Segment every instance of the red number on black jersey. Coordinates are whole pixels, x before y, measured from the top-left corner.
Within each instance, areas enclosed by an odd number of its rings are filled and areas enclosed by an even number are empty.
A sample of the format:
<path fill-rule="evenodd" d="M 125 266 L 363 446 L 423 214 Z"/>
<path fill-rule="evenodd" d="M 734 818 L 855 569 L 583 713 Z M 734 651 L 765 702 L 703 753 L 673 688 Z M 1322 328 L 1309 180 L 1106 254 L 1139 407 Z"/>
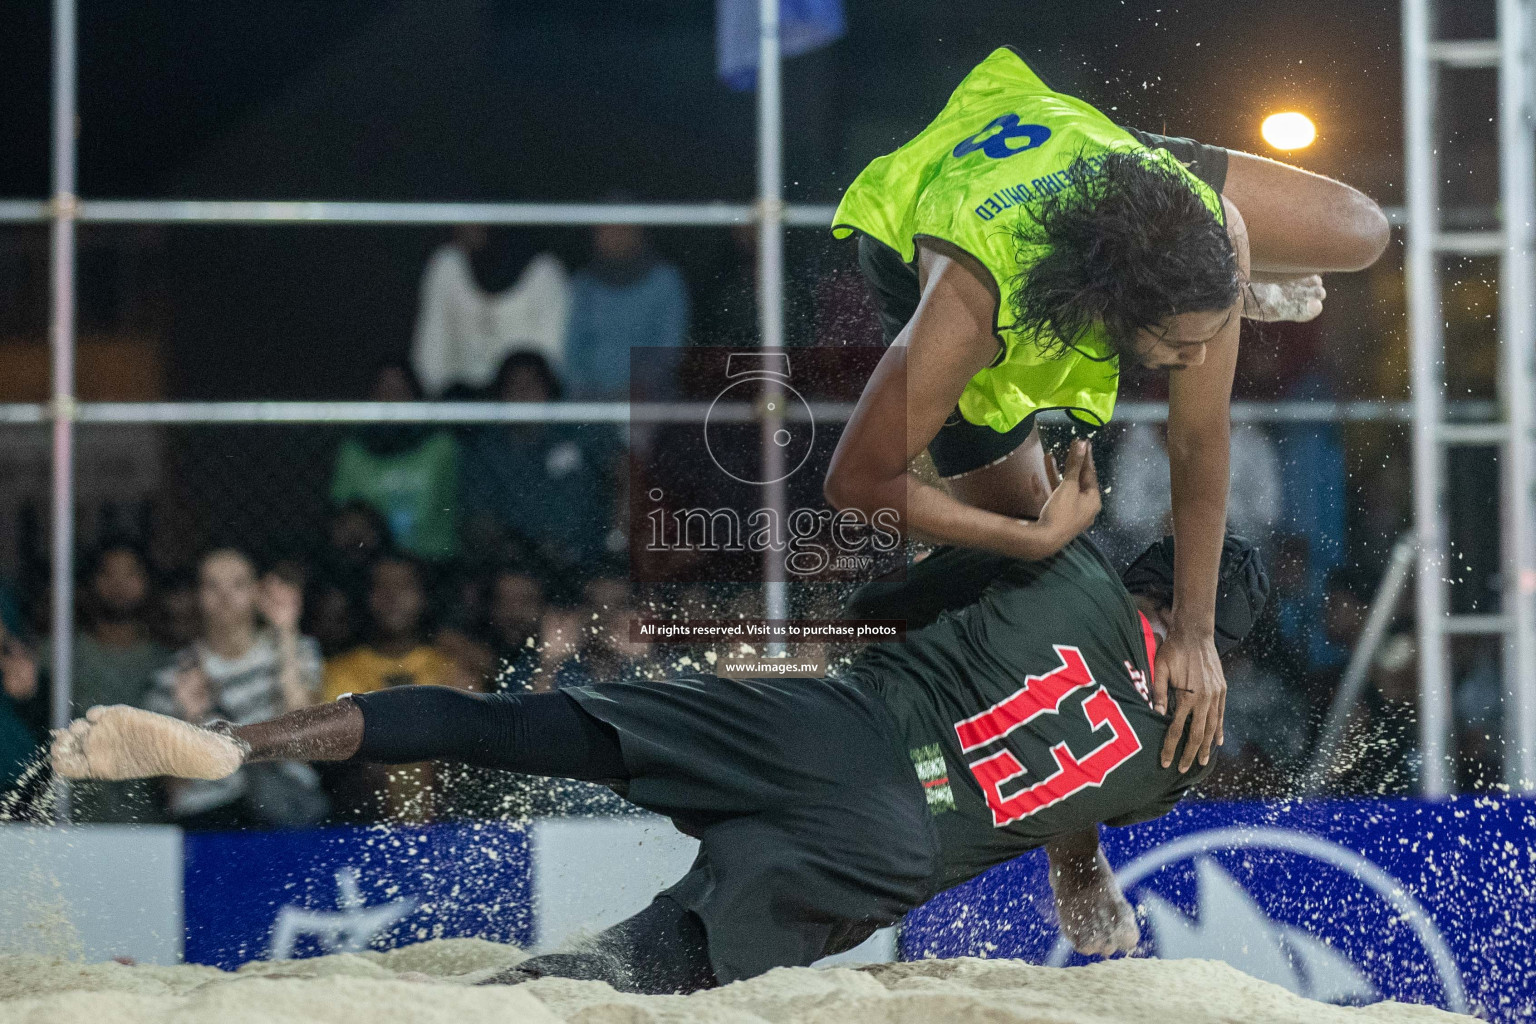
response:
<path fill-rule="evenodd" d="M 1005 797 L 1003 788 L 1027 772 L 1014 754 L 1005 748 L 970 763 L 971 770 L 981 787 L 998 828 L 1050 807 L 1084 789 L 1101 785 L 1110 773 L 1141 750 L 1141 742 L 1115 700 L 1102 685 L 1097 684 L 1078 647 L 1053 645 L 1061 664 L 1044 675 L 1027 677 L 1023 687 L 986 711 L 954 724 L 963 751 L 967 753 L 1000 741 L 1010 733 L 1043 714 L 1058 714 L 1065 699 L 1082 688 L 1095 688 L 1080 705 L 1093 731 L 1109 727 L 1109 738 L 1082 758 L 1074 756 L 1064 741 L 1053 745 L 1050 752 L 1057 768 L 1050 775 Z"/>

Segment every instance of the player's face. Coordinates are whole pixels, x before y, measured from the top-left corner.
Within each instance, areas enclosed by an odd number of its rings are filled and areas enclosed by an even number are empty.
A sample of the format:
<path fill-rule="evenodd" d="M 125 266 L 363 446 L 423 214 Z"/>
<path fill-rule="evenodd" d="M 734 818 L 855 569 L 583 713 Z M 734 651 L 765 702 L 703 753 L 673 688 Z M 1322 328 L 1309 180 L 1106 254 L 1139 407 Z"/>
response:
<path fill-rule="evenodd" d="M 1184 313 L 1172 315 L 1153 328 L 1138 331 L 1136 342 L 1137 358 L 1143 366 L 1156 369 L 1177 369 L 1204 364 L 1208 346 L 1226 327 L 1236 314 L 1236 306 L 1225 310 Z"/>

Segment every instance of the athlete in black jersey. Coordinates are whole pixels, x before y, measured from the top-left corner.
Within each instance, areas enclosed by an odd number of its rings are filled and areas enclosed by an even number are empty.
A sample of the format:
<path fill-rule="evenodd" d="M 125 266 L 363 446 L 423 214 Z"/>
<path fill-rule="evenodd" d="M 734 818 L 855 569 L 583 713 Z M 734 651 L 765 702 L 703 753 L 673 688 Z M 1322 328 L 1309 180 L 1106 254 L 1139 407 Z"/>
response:
<path fill-rule="evenodd" d="M 359 760 L 394 763 L 447 759 L 521 772 L 605 782 L 702 841 L 694 869 L 644 910 L 576 951 L 532 957 L 497 980 L 518 981 L 547 975 L 601 979 L 630 992 L 685 992 L 753 976 L 776 966 L 805 964 L 851 947 L 940 891 L 1033 848 L 1047 846 L 1063 930 L 1081 951 L 1106 954 L 1135 948 L 1136 922 L 1098 848 L 1097 827 L 1145 820 L 1168 811 L 1201 775 L 1161 765 L 1158 755 L 1171 719 L 1151 707 L 1147 679 L 1172 595 L 1172 539 L 1153 546 L 1120 579 L 1088 540 L 1078 539 L 1049 559 L 1034 564 L 971 550 L 945 548 L 912 568 L 906 582 L 866 584 L 850 601 L 851 615 L 908 618 L 906 643 L 871 646 L 836 679 L 731 681 L 709 677 L 593 685 L 546 693 L 485 696 L 432 687 L 407 687 L 350 697 L 253 726 L 200 728 L 127 707 L 98 708 L 55 736 L 53 766 L 69 778 L 222 777 L 247 762 L 272 759 Z M 1230 537 L 1223 554 L 1217 617 L 1218 646 L 1238 642 L 1261 608 L 1268 586 L 1251 545 Z"/>

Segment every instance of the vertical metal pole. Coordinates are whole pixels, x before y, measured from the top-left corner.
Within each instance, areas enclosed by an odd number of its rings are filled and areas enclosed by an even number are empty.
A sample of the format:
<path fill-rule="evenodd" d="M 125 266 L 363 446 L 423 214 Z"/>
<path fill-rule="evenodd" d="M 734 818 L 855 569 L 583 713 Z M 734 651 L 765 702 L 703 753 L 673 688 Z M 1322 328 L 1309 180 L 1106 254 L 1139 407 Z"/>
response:
<path fill-rule="evenodd" d="M 74 411 L 76 154 L 77 90 L 76 9 L 74 0 L 53 0 L 53 40 L 51 318 L 53 466 L 52 511 L 52 723 L 57 728 L 68 724 L 72 702 L 74 509 L 73 446 Z M 61 790 L 56 812 L 61 820 L 68 820 L 67 790 Z"/>
<path fill-rule="evenodd" d="M 1504 577 L 1504 613 L 1512 621 L 1505 643 L 1505 779 L 1514 790 L 1530 792 L 1536 785 L 1536 605 L 1536 524 L 1533 520 L 1532 403 L 1536 380 L 1533 376 L 1533 352 L 1536 348 L 1536 234 L 1536 171 L 1529 91 L 1531 74 L 1525 0 L 1499 0 L 1499 123 L 1501 200 L 1505 241 L 1500 274 L 1501 398 L 1510 429 L 1502 460 L 1502 522 Z"/>
<path fill-rule="evenodd" d="M 758 300 L 761 347 L 780 350 L 784 344 L 784 302 L 781 71 L 779 0 L 759 0 L 758 136 L 759 230 L 758 239 Z M 767 505 L 775 510 L 777 521 L 784 527 L 787 508 L 782 449 L 772 437 L 783 426 L 780 416 L 771 412 L 762 420 L 762 448 L 765 479 L 776 482 L 766 485 Z M 789 614 L 782 552 L 764 551 L 765 601 L 767 619 L 785 619 Z M 782 653 L 782 645 L 770 645 L 770 653 Z M 781 414 L 784 405 L 781 393 L 775 405 Z M 766 388 L 770 397 L 779 393 L 773 384 Z"/>
<path fill-rule="evenodd" d="M 1412 434 L 1415 531 L 1419 539 L 1417 603 L 1419 642 L 1420 747 L 1422 758 L 1422 789 L 1425 796 L 1438 797 L 1451 792 L 1448 757 L 1450 729 L 1449 668 L 1443 627 L 1446 611 L 1445 574 L 1447 534 L 1442 504 L 1444 459 L 1439 431 L 1443 418 L 1443 327 L 1436 239 L 1439 230 L 1437 160 L 1435 149 L 1436 73 L 1428 51 L 1431 30 L 1429 0 L 1403 0 L 1403 51 L 1407 225 L 1406 282 L 1414 415 Z"/>

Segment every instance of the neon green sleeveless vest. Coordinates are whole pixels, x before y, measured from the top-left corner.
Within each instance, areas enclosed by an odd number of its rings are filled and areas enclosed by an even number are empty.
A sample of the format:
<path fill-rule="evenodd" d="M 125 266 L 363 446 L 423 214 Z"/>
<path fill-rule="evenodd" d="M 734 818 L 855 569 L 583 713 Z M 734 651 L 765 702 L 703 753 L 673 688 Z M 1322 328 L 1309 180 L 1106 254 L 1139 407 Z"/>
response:
<path fill-rule="evenodd" d="M 1092 170 L 1096 155 L 1110 151 L 1143 152 L 1178 169 L 1219 220 L 1224 220 L 1219 195 L 1164 150 L 1149 150 L 1085 101 L 1050 90 L 1011 49 L 995 50 L 961 82 L 938 117 L 912 141 L 867 166 L 847 190 L 834 216 L 833 235 L 845 239 L 856 229 L 893 248 L 910 264 L 915 258 L 915 236 L 941 239 L 973 255 L 991 274 L 1002 297 L 995 328 L 1004 348 L 997 362 L 976 374 L 962 393 L 958 408 L 966 420 L 1004 433 L 1040 409 L 1061 408 L 1098 425 L 1111 419 L 1117 394 L 1118 368 L 1105 330 L 1097 325 L 1085 332 L 1065 355 L 1046 355 L 1033 337 L 1004 324 L 1015 282 L 1032 255 L 1015 240 L 1024 205 L 1073 186 L 1067 170 L 1080 155 Z"/>

